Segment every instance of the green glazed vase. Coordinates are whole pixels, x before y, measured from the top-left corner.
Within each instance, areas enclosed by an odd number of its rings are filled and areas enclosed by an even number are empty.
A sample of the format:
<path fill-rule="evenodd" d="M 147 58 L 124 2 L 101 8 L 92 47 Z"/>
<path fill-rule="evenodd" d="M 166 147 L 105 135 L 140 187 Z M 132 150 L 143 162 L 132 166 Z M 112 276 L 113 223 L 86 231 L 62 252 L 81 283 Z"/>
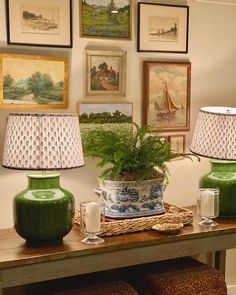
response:
<path fill-rule="evenodd" d="M 228 218 L 236 217 L 236 161 L 229 161 L 211 160 L 211 171 L 200 179 L 199 187 L 202 188 L 204 187 L 209 188 L 219 188 L 220 192 L 219 211 L 220 216 Z"/>
<path fill-rule="evenodd" d="M 63 237 L 69 233 L 73 225 L 74 211 L 74 198 L 72 194 L 60 187 L 60 174 L 32 174 L 28 175 L 28 188 L 15 196 L 13 210 L 14 214 L 14 225 L 17 233 L 29 243 L 37 244 L 52 243 L 60 241 Z"/>

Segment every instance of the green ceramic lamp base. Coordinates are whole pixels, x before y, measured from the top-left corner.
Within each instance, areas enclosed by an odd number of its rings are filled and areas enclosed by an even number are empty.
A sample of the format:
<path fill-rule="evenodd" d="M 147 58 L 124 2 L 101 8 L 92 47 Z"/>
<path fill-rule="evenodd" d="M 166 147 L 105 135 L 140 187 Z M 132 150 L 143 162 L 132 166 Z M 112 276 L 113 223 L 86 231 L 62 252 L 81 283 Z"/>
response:
<path fill-rule="evenodd" d="M 25 239 L 28 244 L 36 245 L 56 243 L 60 242 L 64 236 L 68 234 L 73 225 L 74 211 L 74 198 L 72 194 L 60 187 L 60 174 L 33 174 L 27 175 L 28 179 L 28 188 L 15 196 L 14 203 L 14 225 L 17 232 L 21 237 Z"/>
<path fill-rule="evenodd" d="M 228 218 L 232 218 L 236 217 L 236 161 L 229 161 L 211 160 L 211 171 L 207 174 L 201 178 L 199 185 L 200 187 L 213 188 L 219 188 L 220 192 L 219 213 L 221 217 Z"/>

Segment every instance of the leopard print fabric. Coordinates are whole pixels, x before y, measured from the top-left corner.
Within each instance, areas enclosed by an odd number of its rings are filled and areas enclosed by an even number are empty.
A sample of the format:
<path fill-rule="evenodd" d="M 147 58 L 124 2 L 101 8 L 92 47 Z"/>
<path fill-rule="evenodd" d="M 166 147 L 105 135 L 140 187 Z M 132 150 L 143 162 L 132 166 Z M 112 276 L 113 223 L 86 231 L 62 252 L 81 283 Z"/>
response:
<path fill-rule="evenodd" d="M 91 284 L 90 286 L 80 287 L 74 289 L 61 291 L 53 293 L 52 295 L 138 295 L 134 288 L 133 288 L 127 283 L 123 281 L 112 281 L 110 282 L 104 282 L 97 284 Z"/>
<path fill-rule="evenodd" d="M 136 287 L 139 295 L 227 295 L 227 287 L 223 275 L 218 271 L 190 257 L 183 258 L 175 259 L 145 265 L 136 267 L 128 273 L 126 273 L 129 283 Z"/>

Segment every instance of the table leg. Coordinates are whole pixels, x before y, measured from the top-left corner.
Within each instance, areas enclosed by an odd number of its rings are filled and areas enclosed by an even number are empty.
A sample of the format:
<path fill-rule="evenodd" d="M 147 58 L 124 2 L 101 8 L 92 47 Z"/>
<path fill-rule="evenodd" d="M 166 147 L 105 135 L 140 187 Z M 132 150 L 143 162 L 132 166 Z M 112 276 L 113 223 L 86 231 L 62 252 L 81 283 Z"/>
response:
<path fill-rule="evenodd" d="M 225 277 L 225 273 L 226 257 L 226 250 L 222 250 L 220 251 L 216 251 L 215 254 L 215 268 L 218 269 Z"/>
<path fill-rule="evenodd" d="M 0 269 L 0 295 L 3 295 L 2 280 L 2 272 Z"/>

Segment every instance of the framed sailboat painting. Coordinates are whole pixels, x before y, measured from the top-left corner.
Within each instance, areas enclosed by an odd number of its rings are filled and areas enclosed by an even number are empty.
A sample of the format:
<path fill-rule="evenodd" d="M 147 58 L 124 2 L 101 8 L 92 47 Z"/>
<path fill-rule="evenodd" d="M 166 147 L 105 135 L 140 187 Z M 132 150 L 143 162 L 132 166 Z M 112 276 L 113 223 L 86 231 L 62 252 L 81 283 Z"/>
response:
<path fill-rule="evenodd" d="M 143 105 L 142 118 L 143 124 L 150 126 L 150 131 L 155 132 L 189 131 L 190 127 L 190 110 L 191 64 L 190 62 L 170 62 L 148 61 L 143 61 Z"/>

